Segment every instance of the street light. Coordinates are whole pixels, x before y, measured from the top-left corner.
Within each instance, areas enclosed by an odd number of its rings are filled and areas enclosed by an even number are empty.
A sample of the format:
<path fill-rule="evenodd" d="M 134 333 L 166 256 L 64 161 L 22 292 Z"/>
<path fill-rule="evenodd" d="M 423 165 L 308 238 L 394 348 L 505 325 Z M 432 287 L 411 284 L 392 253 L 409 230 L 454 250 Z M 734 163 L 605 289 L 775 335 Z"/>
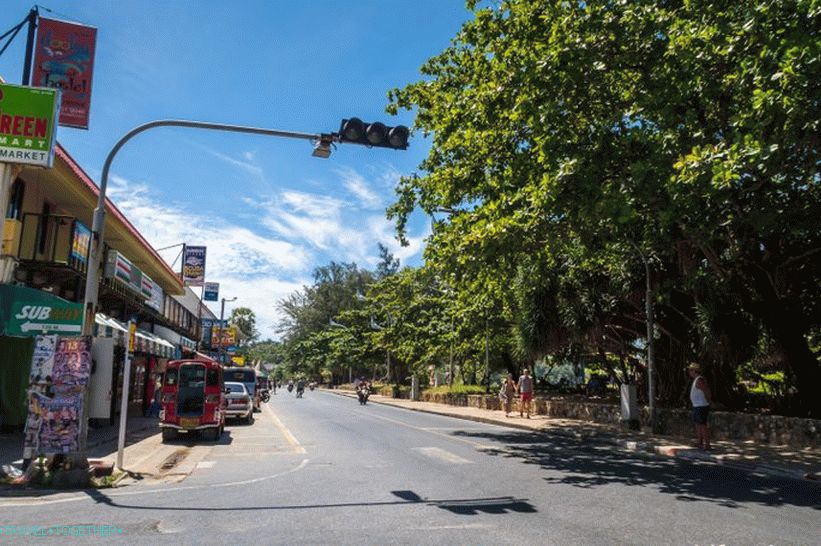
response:
<path fill-rule="evenodd" d="M 102 254 L 105 214 L 106 194 L 109 171 L 114 158 L 119 150 L 131 139 L 142 132 L 159 127 L 182 127 L 288 138 L 313 141 L 315 145 L 313 152 L 314 157 L 327 158 L 331 155 L 331 143 L 345 141 L 338 133 L 306 133 L 218 123 L 183 120 L 156 120 L 139 126 L 128 132 L 117 141 L 105 159 L 101 175 L 97 204 L 93 216 L 84 295 L 84 317 L 82 335 L 91 337 L 95 321 L 98 299 L 98 276 Z M 80 425 L 78 451 L 67 458 L 78 468 L 88 467 L 87 455 L 88 413 L 88 386 L 84 386 L 82 397 L 83 416 Z M 407 149 L 407 142 L 402 146 L 396 146 L 390 143 L 384 146 L 399 149 Z M 30 26 L 30 34 L 34 30 Z"/>
<path fill-rule="evenodd" d="M 342 329 L 350 331 L 350 328 L 342 324 L 335 321 L 331 318 L 329 318 L 329 326 L 333 327 L 342 328 Z M 352 367 L 349 362 L 349 383 L 353 383 L 352 374 Z"/>
<path fill-rule="evenodd" d="M 237 300 L 237 296 L 229 299 L 223 298 L 221 300 L 221 309 L 219 326 L 218 349 L 218 358 L 220 363 L 223 364 L 224 363 L 223 354 L 223 325 L 225 305 L 226 302 L 232 302 Z"/>

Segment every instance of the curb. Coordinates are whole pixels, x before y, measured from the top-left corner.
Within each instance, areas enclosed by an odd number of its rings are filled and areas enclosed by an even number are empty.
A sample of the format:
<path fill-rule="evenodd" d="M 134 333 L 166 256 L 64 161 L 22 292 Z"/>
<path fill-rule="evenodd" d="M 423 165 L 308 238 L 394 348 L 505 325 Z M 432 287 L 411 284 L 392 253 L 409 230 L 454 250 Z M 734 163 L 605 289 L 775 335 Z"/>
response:
<path fill-rule="evenodd" d="M 622 439 L 607 433 L 599 434 L 595 433 L 589 434 L 563 429 L 551 429 L 550 433 L 578 439 L 595 440 L 601 443 L 617 446 L 629 451 L 640 452 L 691 462 L 705 462 L 761 476 L 806 481 L 821 485 L 821 474 L 792 469 L 764 463 L 737 461 L 713 454 L 703 452 L 687 446 L 658 444 L 653 442 Z M 502 422 L 497 419 L 439 411 L 433 411 L 422 408 L 413 408 L 371 399 L 372 403 L 396 408 L 500 426 L 537 433 L 549 432 L 513 422 Z M 325 391 L 339 396 L 356 397 L 352 392 L 323 389 Z"/>

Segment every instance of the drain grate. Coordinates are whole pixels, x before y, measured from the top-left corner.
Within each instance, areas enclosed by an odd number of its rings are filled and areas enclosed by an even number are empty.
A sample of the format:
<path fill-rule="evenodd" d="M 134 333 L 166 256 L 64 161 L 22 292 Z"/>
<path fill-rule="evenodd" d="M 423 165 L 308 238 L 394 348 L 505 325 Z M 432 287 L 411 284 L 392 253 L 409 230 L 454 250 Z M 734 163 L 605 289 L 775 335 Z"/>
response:
<path fill-rule="evenodd" d="M 181 449 L 176 451 L 167 457 L 160 466 L 160 470 L 167 471 L 173 468 L 183 460 L 188 454 L 189 450 L 187 449 Z"/>

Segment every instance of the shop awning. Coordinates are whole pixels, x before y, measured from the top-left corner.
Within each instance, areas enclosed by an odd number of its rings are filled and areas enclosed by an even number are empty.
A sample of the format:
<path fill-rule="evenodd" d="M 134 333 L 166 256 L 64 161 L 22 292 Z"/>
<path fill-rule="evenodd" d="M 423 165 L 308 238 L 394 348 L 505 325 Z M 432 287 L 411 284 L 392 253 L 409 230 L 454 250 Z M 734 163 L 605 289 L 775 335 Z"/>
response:
<path fill-rule="evenodd" d="M 135 348 L 135 352 L 140 352 L 164 358 L 172 358 L 175 351 L 175 346 L 167 341 L 151 333 L 141 329 L 137 329 L 136 333 Z M 111 337 L 115 339 L 118 346 L 125 346 L 128 338 L 128 325 L 98 312 L 96 316 L 98 337 Z"/>

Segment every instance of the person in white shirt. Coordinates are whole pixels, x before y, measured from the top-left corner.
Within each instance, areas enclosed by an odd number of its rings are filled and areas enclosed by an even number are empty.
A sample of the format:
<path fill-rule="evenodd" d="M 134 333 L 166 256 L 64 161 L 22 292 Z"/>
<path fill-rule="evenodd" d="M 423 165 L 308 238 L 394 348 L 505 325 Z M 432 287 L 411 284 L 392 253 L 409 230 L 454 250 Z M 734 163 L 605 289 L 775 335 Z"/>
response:
<path fill-rule="evenodd" d="M 690 377 L 693 381 L 690 390 L 690 398 L 693 409 L 693 420 L 697 439 L 697 443 L 701 449 L 706 450 L 711 449 L 708 419 L 710 410 L 710 401 L 711 399 L 710 390 L 706 380 L 701 375 L 701 368 L 699 364 L 695 363 L 689 365 L 687 369 Z"/>

